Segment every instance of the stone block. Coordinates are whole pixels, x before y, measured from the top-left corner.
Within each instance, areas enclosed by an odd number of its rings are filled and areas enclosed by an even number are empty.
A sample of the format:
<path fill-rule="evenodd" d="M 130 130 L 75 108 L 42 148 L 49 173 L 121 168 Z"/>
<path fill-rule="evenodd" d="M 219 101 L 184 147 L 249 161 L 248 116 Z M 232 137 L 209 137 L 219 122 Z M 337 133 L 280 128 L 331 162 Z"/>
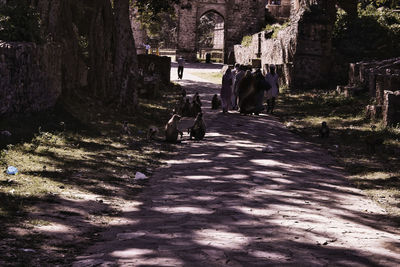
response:
<path fill-rule="evenodd" d="M 368 86 L 368 91 L 370 96 L 374 98 L 376 97 L 376 73 L 372 70 L 374 69 L 370 69 L 369 73 Z"/>
<path fill-rule="evenodd" d="M 375 78 L 376 78 L 376 84 L 375 89 L 376 87 L 376 96 L 375 94 L 377 104 L 379 105 L 383 105 L 384 99 L 384 89 L 385 91 L 384 84 L 385 76 L 381 74 L 377 74 Z"/>
<path fill-rule="evenodd" d="M 383 115 L 384 125 L 387 126 L 396 126 L 400 124 L 400 91 L 389 91 L 385 90 L 384 93 L 384 100 Z"/>
<path fill-rule="evenodd" d="M 349 83 L 350 85 L 359 84 L 360 82 L 360 69 L 361 63 L 350 63 L 349 70 Z"/>
<path fill-rule="evenodd" d="M 380 105 L 368 105 L 366 108 L 366 118 L 367 118 L 373 121 L 377 120 L 381 118 L 382 118 L 383 107 Z"/>
<path fill-rule="evenodd" d="M 356 86 L 345 86 L 344 89 L 344 93 L 345 97 L 350 97 L 359 95 L 363 90 L 363 88 Z"/>
<path fill-rule="evenodd" d="M 344 86 L 338 85 L 336 89 L 336 92 L 339 94 L 343 94 L 344 92 Z"/>

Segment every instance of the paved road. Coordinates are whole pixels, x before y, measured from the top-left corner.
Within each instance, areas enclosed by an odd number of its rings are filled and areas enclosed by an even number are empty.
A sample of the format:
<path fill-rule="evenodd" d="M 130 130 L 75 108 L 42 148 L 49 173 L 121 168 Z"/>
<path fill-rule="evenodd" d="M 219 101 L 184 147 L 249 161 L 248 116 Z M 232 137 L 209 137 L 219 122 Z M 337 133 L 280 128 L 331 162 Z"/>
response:
<path fill-rule="evenodd" d="M 150 180 L 149 185 L 135 202 L 127 203 L 122 214 L 102 236 L 103 240 L 89 248 L 84 256 L 78 257 L 75 266 L 275 266 L 400 266 L 400 235 L 398 230 L 385 220 L 385 212 L 362 193 L 349 184 L 333 159 L 323 151 L 290 132 L 274 118 L 269 116 L 242 116 L 236 113 L 224 114 L 208 109 L 212 96 L 219 87 L 189 75 L 180 83 L 191 93 L 199 91 L 204 102 L 208 132 L 203 142 L 185 142 L 177 147 L 179 155 L 168 161 L 168 165 L 156 171 Z M 268 143 L 273 149 L 272 153 L 260 152 Z"/>

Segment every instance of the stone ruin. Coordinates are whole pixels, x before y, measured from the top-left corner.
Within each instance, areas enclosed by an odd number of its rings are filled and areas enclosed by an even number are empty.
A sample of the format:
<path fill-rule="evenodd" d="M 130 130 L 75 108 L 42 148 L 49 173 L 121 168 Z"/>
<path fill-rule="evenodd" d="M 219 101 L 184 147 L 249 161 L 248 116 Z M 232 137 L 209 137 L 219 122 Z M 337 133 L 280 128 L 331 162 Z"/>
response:
<path fill-rule="evenodd" d="M 224 34 L 225 41 L 224 50 L 224 63 L 234 63 L 233 53 L 234 49 L 234 45 L 241 42 L 242 38 L 245 33 L 254 33 L 260 30 L 263 25 L 265 18 L 265 0 L 184 0 L 176 7 L 176 11 L 178 19 L 178 39 L 177 56 L 183 56 L 185 59 L 195 61 L 198 49 L 198 27 L 201 17 L 209 12 L 214 12 L 218 14 L 223 18 L 225 27 Z"/>
<path fill-rule="evenodd" d="M 332 54 L 331 44 L 332 34 L 336 13 L 336 1 L 332 1 L 322 0 L 318 1 L 308 0 L 291 0 L 291 10 L 289 23 L 276 34 L 266 31 L 260 32 L 252 36 L 252 44 L 246 47 L 239 45 L 235 45 L 235 57 L 237 62 L 241 64 L 249 64 L 255 59 L 260 59 L 262 66 L 273 64 L 277 65 L 284 82 L 289 88 L 299 90 L 315 88 L 326 85 L 331 70 Z"/>
<path fill-rule="evenodd" d="M 368 91 L 370 97 L 374 100 L 374 104 L 366 106 L 366 111 L 367 117 L 373 120 L 384 118 L 383 119 L 385 126 L 397 126 L 400 122 L 400 57 L 386 60 L 378 61 L 351 63 L 349 70 L 349 85 L 342 87 L 338 87 L 339 90 L 344 92 L 346 96 L 351 96 L 356 95 L 360 92 Z"/>

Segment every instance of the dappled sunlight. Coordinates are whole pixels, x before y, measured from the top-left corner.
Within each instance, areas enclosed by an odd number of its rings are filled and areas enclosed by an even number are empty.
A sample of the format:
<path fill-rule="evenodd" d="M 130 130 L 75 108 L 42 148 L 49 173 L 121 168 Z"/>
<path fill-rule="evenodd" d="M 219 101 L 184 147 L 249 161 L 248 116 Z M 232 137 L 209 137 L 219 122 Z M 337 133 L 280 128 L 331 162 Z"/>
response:
<path fill-rule="evenodd" d="M 268 159 L 255 159 L 249 161 L 257 165 L 267 167 L 275 167 L 290 168 L 294 168 L 295 166 L 283 163 L 276 160 Z M 293 171 L 292 169 L 291 171 Z"/>
<path fill-rule="evenodd" d="M 111 256 L 119 258 L 130 258 L 138 256 L 144 256 L 148 254 L 153 254 L 151 253 L 155 252 L 149 249 L 140 249 L 137 248 L 133 249 L 128 249 L 120 251 L 115 251 L 111 253 Z"/>
<path fill-rule="evenodd" d="M 215 178 L 212 176 L 207 176 L 203 175 L 205 176 L 197 175 L 188 175 L 190 176 L 185 176 L 185 179 L 192 180 L 210 180 Z"/>
<path fill-rule="evenodd" d="M 236 233 L 228 232 L 224 230 L 208 229 L 203 229 L 194 232 L 194 241 L 201 245 L 218 248 L 226 250 L 230 250 L 241 249 L 249 243 L 249 238 L 241 234 Z"/>
<path fill-rule="evenodd" d="M 208 209 L 191 206 L 181 206 L 179 207 L 157 207 L 153 208 L 153 210 L 164 213 L 169 214 L 183 213 L 198 214 L 212 214 L 213 212 L 212 210 Z"/>
<path fill-rule="evenodd" d="M 102 253 L 101 260 L 135 266 L 143 265 L 160 266 L 257 266 L 301 266 L 305 265 L 316 266 L 375 266 L 380 265 L 395 266 L 400 264 L 396 243 L 399 237 L 398 230 L 387 222 L 387 214 L 347 181 L 334 159 L 323 150 L 291 133 L 272 116 L 242 116 L 235 112 L 224 114 L 209 109 L 209 101 L 218 86 L 208 83 L 185 80 L 179 82 L 188 89 L 188 94 L 198 91 L 202 98 L 208 132 L 203 141 L 183 140 L 182 144 L 176 146 L 177 153 L 152 175 L 138 200 L 141 204 L 118 215 L 115 220 L 134 220 L 130 223 L 114 225 L 104 233 L 105 239 L 96 243 L 85 252 L 88 258 L 92 254 Z M 272 146 L 274 151 L 261 152 L 268 145 Z M 395 245 L 382 247 L 390 242 Z"/>

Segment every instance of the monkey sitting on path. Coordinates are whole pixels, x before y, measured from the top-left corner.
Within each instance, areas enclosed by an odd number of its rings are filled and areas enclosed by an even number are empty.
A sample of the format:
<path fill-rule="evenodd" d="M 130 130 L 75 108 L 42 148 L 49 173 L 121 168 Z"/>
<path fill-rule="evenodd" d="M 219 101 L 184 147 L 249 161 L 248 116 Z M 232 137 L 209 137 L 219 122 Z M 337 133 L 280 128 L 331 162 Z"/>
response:
<path fill-rule="evenodd" d="M 191 117 L 191 106 L 189 98 L 186 98 L 186 100 L 184 104 L 183 105 L 181 113 L 183 117 Z"/>
<path fill-rule="evenodd" d="M 326 138 L 324 137 L 328 138 L 329 136 L 329 127 L 328 127 L 326 122 L 324 122 L 326 121 L 322 122 L 321 127 L 319 131 L 319 136 L 322 138 Z"/>
<path fill-rule="evenodd" d="M 147 139 L 148 141 L 153 140 L 154 140 L 156 136 L 159 132 L 158 128 L 155 126 L 150 126 L 147 132 Z"/>
<path fill-rule="evenodd" d="M 215 94 L 212 99 L 212 109 L 215 110 L 219 109 L 221 106 L 221 101 L 218 97 L 217 94 Z"/>
<path fill-rule="evenodd" d="M 206 131 L 206 127 L 205 123 L 203 119 L 203 115 L 200 111 L 200 113 L 198 113 L 193 126 L 189 128 L 188 129 L 188 133 L 190 134 L 190 138 L 191 140 L 193 136 L 195 139 L 196 140 L 201 140 L 204 138 Z"/>
<path fill-rule="evenodd" d="M 178 139 L 178 134 L 180 134 L 182 139 L 183 133 L 183 132 L 179 130 L 178 129 L 178 124 L 181 118 L 182 117 L 176 114 L 172 116 L 172 117 L 168 122 L 165 127 L 166 141 L 169 142 L 173 143 L 177 143 Z"/>
<path fill-rule="evenodd" d="M 196 117 L 197 114 L 202 112 L 201 106 L 197 101 L 193 101 L 191 107 L 191 117 Z"/>

